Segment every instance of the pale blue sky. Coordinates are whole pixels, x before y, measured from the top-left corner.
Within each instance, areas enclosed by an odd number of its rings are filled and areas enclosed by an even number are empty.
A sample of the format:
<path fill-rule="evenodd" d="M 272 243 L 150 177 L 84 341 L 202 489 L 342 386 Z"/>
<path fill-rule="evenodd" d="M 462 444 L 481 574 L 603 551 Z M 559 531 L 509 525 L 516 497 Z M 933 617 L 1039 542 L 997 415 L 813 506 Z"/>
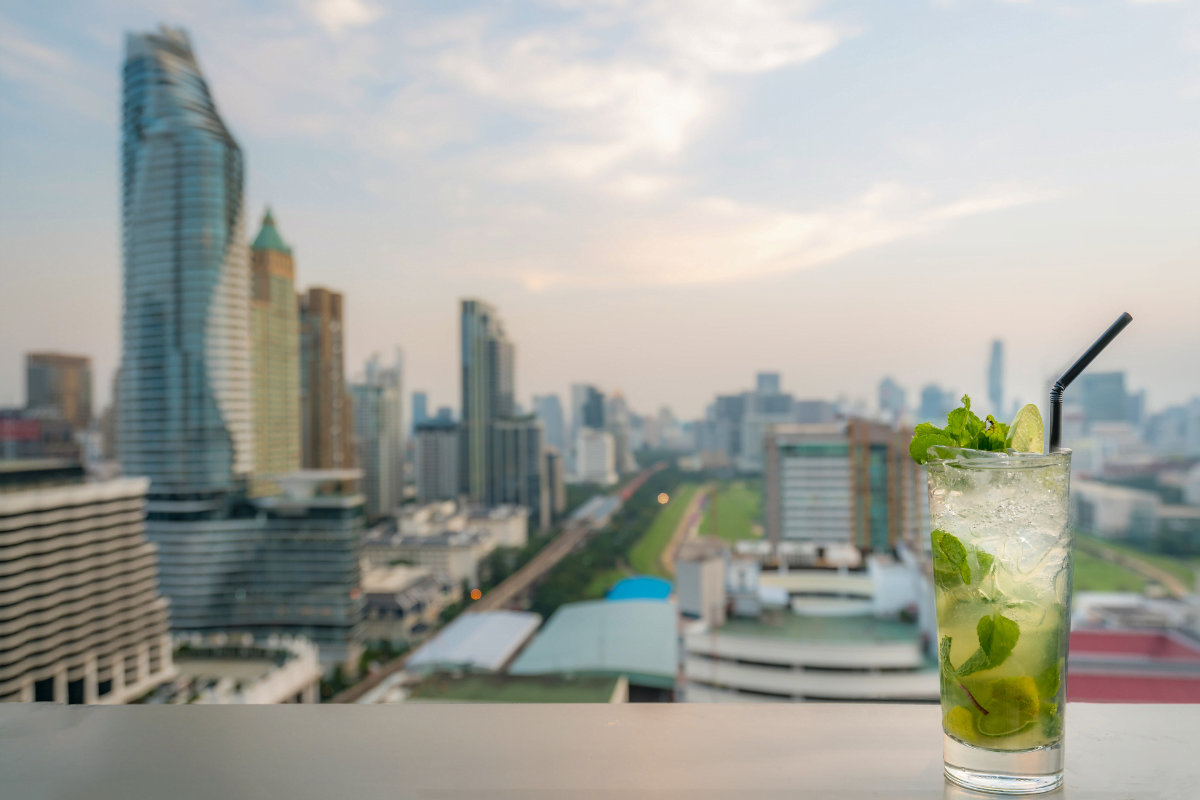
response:
<path fill-rule="evenodd" d="M 756 369 L 777 369 L 797 396 L 874 398 L 878 379 L 890 373 L 914 395 L 927 381 L 983 396 L 989 340 L 1007 340 L 1011 395 L 1043 404 L 1044 381 L 1126 309 L 1136 321 L 1093 368 L 1125 369 L 1157 409 L 1200 392 L 1200 2 L 938 2 L 778 3 L 762 0 L 381 3 L 367 0 L 37 3 L 2 0 L 0 12 L 0 405 L 23 401 L 23 352 L 56 348 L 94 356 L 102 398 L 119 356 L 120 277 L 118 115 L 124 32 L 169 23 L 188 29 L 221 113 L 243 148 L 248 166 L 248 238 L 268 201 L 295 252 L 300 283 L 332 286 L 348 295 L 350 369 L 374 352 L 405 348 L 408 389 L 427 389 L 435 405 L 456 397 L 456 300 L 469 294 L 497 303 L 518 346 L 518 387 L 523 398 L 582 379 L 620 390 L 643 412 L 665 403 L 690 418 L 716 393 L 749 386 Z"/>

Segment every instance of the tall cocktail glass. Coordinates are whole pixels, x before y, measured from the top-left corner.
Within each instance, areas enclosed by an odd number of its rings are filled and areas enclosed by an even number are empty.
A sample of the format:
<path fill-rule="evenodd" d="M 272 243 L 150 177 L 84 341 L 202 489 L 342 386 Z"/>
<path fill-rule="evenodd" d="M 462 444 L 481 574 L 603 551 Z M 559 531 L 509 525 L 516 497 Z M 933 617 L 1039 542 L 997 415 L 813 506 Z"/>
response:
<path fill-rule="evenodd" d="M 1046 792 L 1061 784 L 1063 772 L 1063 720 L 1072 582 L 1072 534 L 1069 522 L 1070 450 L 1043 455 L 936 448 L 938 458 L 927 461 L 941 680 L 945 773 L 951 781 L 977 790 L 1017 794 Z"/>

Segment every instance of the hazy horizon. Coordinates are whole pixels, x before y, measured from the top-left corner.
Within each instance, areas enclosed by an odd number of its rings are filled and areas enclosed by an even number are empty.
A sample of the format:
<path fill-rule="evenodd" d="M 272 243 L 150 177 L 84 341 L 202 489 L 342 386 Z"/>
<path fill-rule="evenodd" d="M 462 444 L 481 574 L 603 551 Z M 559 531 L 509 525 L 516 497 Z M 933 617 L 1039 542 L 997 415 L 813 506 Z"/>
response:
<path fill-rule="evenodd" d="M 889 374 L 907 389 L 910 408 L 927 382 L 972 395 L 984 410 L 990 341 L 1006 341 L 1006 398 L 1045 404 L 1045 384 L 1124 310 L 1135 322 L 1090 369 L 1127 371 L 1130 391 L 1145 388 L 1154 411 L 1200 394 L 1200 229 L 1195 187 L 1200 183 L 1200 6 L 1194 2 L 1021 3 L 975 2 L 886 3 L 626 2 L 455 5 L 330 0 L 215 3 L 4 4 L 0 24 L 0 406 L 24 402 L 24 353 L 55 349 L 93 357 L 97 414 L 120 356 L 119 97 L 124 33 L 169 24 L 187 28 L 223 119 L 239 142 L 247 165 L 246 240 L 254 239 L 266 203 L 296 255 L 297 289 L 323 284 L 346 294 L 349 375 L 359 374 L 368 355 L 404 348 L 406 394 L 425 389 L 432 407 L 458 404 L 458 299 L 475 296 L 496 305 L 516 346 L 519 399 L 586 381 L 622 393 L 641 414 L 668 405 L 683 419 L 697 418 L 715 394 L 751 388 L 756 370 L 782 372 L 784 390 L 800 397 L 863 399 L 874 410 L 879 380 Z"/>

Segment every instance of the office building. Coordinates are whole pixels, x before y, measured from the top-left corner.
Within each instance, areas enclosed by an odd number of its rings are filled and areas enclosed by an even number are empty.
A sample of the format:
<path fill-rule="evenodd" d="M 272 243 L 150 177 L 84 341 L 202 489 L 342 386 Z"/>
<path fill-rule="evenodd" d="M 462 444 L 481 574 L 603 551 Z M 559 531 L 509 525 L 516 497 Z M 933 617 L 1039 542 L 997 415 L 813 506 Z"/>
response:
<path fill-rule="evenodd" d="M 279 234 L 269 207 L 263 217 L 261 228 L 251 247 L 251 358 L 253 382 L 255 465 L 250 491 L 252 497 L 277 493 L 278 487 L 269 479 L 274 475 L 292 472 L 301 467 L 299 318 L 294 283 L 295 275 L 292 251 Z"/>
<path fill-rule="evenodd" d="M 895 381 L 890 377 L 886 377 L 879 383 L 879 408 L 881 418 L 894 422 L 900 420 L 903 416 L 907 407 L 906 391 Z"/>
<path fill-rule="evenodd" d="M 428 406 L 428 397 L 426 392 L 414 392 L 412 395 L 412 429 L 415 434 L 417 427 L 425 422 L 429 419 Z"/>
<path fill-rule="evenodd" d="M 307 469 L 334 469 L 349 468 L 354 465 L 352 402 L 348 395 L 345 380 L 344 303 L 342 294 L 314 286 L 298 299 L 301 331 L 301 435 L 303 466 Z"/>
<path fill-rule="evenodd" d="M 60 418 L 55 410 L 0 409 L 0 460 L 53 458 L 57 459 L 80 460 L 82 456 L 81 448 L 77 440 L 76 429 L 68 422 Z"/>
<path fill-rule="evenodd" d="M 1004 376 L 1004 345 L 1002 341 L 997 340 L 992 343 L 991 353 L 988 370 L 988 395 L 991 405 L 991 410 L 983 414 L 984 419 L 990 412 L 997 420 L 1006 417 L 1004 401 L 1005 397 L 1003 380 Z"/>
<path fill-rule="evenodd" d="M 631 415 L 623 395 L 618 391 L 613 393 L 607 404 L 605 415 L 608 431 L 613 435 L 616 470 L 619 474 L 623 474 L 636 471 L 637 464 L 633 454 L 632 444 Z"/>
<path fill-rule="evenodd" d="M 525 507 L 536 520 L 540 529 L 547 530 L 551 524 L 551 510 L 542 448 L 543 428 L 536 416 L 495 420 L 491 426 L 492 440 L 490 449 L 492 460 L 489 470 L 490 483 L 486 503 L 492 506 L 511 504 Z"/>
<path fill-rule="evenodd" d="M 382 368 L 376 355 L 367 364 L 365 383 L 350 386 L 350 392 L 354 404 L 353 416 L 358 465 L 364 472 L 361 488 L 366 499 L 367 516 L 374 518 L 387 514 L 402 502 L 404 484 L 403 461 L 404 444 L 402 410 L 401 366 L 398 354 L 396 364 L 391 368 Z"/>
<path fill-rule="evenodd" d="M 356 470 L 303 470 L 277 477 L 282 494 L 256 499 L 253 504 L 258 523 L 250 556 L 231 577 L 229 590 L 235 602 L 227 628 L 262 638 L 273 634 L 302 636 L 318 646 L 322 664 L 355 663 L 362 649 L 365 602 L 361 595 L 360 558 L 364 531 L 365 497 L 355 489 L 363 472 Z"/>
<path fill-rule="evenodd" d="M 421 641 L 438 627 L 441 613 L 446 607 L 460 600 L 462 595 L 461 584 L 452 580 L 449 575 L 437 573 L 426 567 L 397 565 L 363 569 L 363 591 L 366 601 L 364 630 L 367 642 L 387 642 L 396 648 L 412 645 Z"/>
<path fill-rule="evenodd" d="M 438 500 L 452 500 L 459 496 L 460 481 L 459 458 L 459 436 L 458 427 L 455 423 L 432 420 L 420 424 L 416 431 L 416 480 L 418 502 L 423 503 Z"/>
<path fill-rule="evenodd" d="M 605 414 L 605 399 L 603 393 L 593 386 L 582 384 L 575 384 L 571 386 L 572 400 L 572 423 L 573 433 L 577 435 L 578 431 L 583 428 L 589 428 L 595 430 L 602 430 L 606 429 Z"/>
<path fill-rule="evenodd" d="M 618 479 L 615 466 L 615 446 L 612 435 L 606 431 L 583 427 L 579 432 L 576 444 L 576 469 L 574 480 L 581 483 L 595 483 L 604 486 L 615 484 Z"/>
<path fill-rule="evenodd" d="M 241 150 L 217 113 L 185 32 L 163 27 L 158 33 L 130 34 L 126 42 L 122 136 L 124 313 L 119 420 L 120 458 L 125 474 L 150 477 L 151 523 L 165 503 L 221 504 L 224 496 L 244 486 L 253 468 L 254 443 L 249 320 L 249 271 L 243 224 L 244 165 Z"/>
<path fill-rule="evenodd" d="M 762 472 L 764 439 L 769 428 L 774 425 L 792 423 L 794 414 L 794 401 L 791 395 L 779 391 L 780 377 L 777 373 L 760 373 L 756 378 L 756 391 L 745 395 L 740 442 L 740 451 L 735 463 L 739 471 L 754 473 Z"/>
<path fill-rule="evenodd" d="M 514 409 L 514 351 L 495 308 L 479 300 L 462 300 L 461 308 L 462 418 L 460 428 L 460 454 L 461 490 L 472 502 L 487 503 L 489 495 L 492 435 L 491 426 L 494 421 L 512 416 Z"/>
<path fill-rule="evenodd" d="M 558 448 L 562 452 L 565 448 L 567 443 L 564 417 L 562 405 L 557 394 L 533 396 L 533 411 L 543 423 L 545 435 L 545 445 Z"/>
<path fill-rule="evenodd" d="M 83 431 L 92 420 L 92 378 L 90 358 L 54 353 L 29 353 L 26 357 L 26 408 L 33 411 L 54 413 L 76 431 Z"/>
<path fill-rule="evenodd" d="M 924 471 L 912 462 L 908 449 L 912 431 L 854 418 L 820 425 L 781 425 L 773 428 L 766 440 L 764 513 L 768 540 L 775 546 L 785 542 L 803 543 L 815 551 L 832 544 L 850 544 L 863 551 L 889 552 L 901 541 L 920 551 L 928 529 L 922 523 L 927 507 Z"/>
<path fill-rule="evenodd" d="M 46 460 L 33 462 L 0 462 L 0 632 L 0 702 L 53 702 L 79 704 L 118 704 L 135 700 L 175 676 L 168 627 L 168 603 L 156 590 L 156 551 L 145 535 L 147 478 L 127 478 L 84 484 L 82 467 L 76 463 Z"/>
<path fill-rule="evenodd" d="M 214 634 L 207 636 L 195 634 L 177 638 L 177 679 L 155 691 L 148 702 L 159 704 L 224 705 L 247 705 L 313 703 L 319 702 L 319 686 L 323 671 L 319 658 L 319 647 L 302 637 L 270 636 L 257 639 L 248 634 L 233 636 Z"/>
<path fill-rule="evenodd" d="M 777 395 L 781 393 L 781 377 L 780 373 L 772 372 L 761 372 L 756 374 L 756 393 L 762 395 Z"/>

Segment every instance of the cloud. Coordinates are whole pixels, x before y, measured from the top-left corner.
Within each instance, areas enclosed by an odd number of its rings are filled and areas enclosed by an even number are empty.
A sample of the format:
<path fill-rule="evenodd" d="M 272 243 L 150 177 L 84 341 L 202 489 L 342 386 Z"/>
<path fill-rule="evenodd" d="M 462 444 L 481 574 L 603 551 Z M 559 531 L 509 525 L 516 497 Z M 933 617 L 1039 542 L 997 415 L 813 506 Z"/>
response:
<path fill-rule="evenodd" d="M 605 242 L 581 242 L 580 251 L 588 254 L 586 263 L 565 269 L 525 264 L 510 265 L 513 272 L 525 287 L 535 291 L 557 286 L 696 285 L 755 279 L 806 269 L 897 240 L 939 230 L 951 220 L 1047 200 L 1055 195 L 1046 191 L 1005 188 L 979 192 L 949 203 L 932 203 L 927 192 L 887 183 L 876 185 L 848 203 L 820 211 L 799 213 L 736 202 L 719 196 L 686 202 L 670 213 L 640 221 L 627 219 L 605 231 Z"/>
<path fill-rule="evenodd" d="M 42 100 L 50 99 L 55 105 L 108 124 L 117 117 L 104 92 L 97 84 L 98 77 L 94 71 L 85 70 L 74 58 L 63 51 L 40 42 L 27 30 L 0 16 L 0 79 L 28 87 Z"/>
<path fill-rule="evenodd" d="M 341 35 L 346 29 L 369 25 L 382 15 L 382 10 L 359 0 L 318 0 L 311 7 L 311 14 L 326 31 L 335 36 Z"/>

